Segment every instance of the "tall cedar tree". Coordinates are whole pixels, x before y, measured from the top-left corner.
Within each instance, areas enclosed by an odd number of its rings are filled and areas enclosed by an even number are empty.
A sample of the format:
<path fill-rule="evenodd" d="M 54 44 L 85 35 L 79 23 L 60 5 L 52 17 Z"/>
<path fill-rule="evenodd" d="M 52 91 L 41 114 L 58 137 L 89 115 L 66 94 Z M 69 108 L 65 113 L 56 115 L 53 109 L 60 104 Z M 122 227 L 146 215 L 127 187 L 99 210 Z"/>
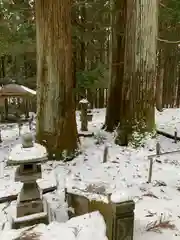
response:
<path fill-rule="evenodd" d="M 124 75 L 122 93 L 122 102 L 120 123 L 118 129 L 117 143 L 121 145 L 127 145 L 130 139 L 132 139 L 132 134 L 136 131 L 140 133 L 153 131 L 155 122 L 155 114 L 154 110 L 155 102 L 155 88 L 156 84 L 155 80 L 156 76 L 156 56 L 157 46 L 158 10 L 157 1 L 153 0 L 141 0 L 137 1 L 133 0 L 127 0 L 126 32 L 125 45 L 125 52 Z"/>
<path fill-rule="evenodd" d="M 78 138 L 75 111 L 75 106 L 73 94 L 72 54 L 71 29 L 71 0 L 36 0 L 36 20 L 37 42 L 37 139 L 40 143 L 44 142 L 51 156 L 54 155 L 58 159 L 61 157 L 63 152 L 66 151 L 67 156 L 77 150 L 78 142 Z"/>
<path fill-rule="evenodd" d="M 113 131 L 114 129 L 118 124 L 120 120 L 121 97 L 122 85 L 123 81 L 124 65 L 124 50 L 125 46 L 124 42 L 125 34 L 125 25 L 126 17 L 125 19 L 126 7 L 126 1 L 124 0 L 121 1 L 117 0 L 113 0 L 111 1 L 112 7 L 111 5 L 112 10 L 110 14 L 111 14 L 111 38 L 112 38 L 110 42 L 110 77 L 109 81 L 110 81 L 108 93 L 108 103 L 106 113 L 105 123 L 104 128 L 108 131 Z"/>

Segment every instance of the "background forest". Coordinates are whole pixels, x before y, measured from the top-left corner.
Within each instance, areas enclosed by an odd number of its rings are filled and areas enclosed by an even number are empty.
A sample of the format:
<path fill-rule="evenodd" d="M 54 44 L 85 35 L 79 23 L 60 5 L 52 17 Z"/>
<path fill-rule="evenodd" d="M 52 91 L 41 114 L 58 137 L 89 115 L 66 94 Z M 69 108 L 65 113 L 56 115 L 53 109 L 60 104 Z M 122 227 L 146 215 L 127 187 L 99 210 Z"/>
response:
<path fill-rule="evenodd" d="M 90 88 L 92 90 L 96 88 L 108 88 L 109 48 L 110 21 L 111 15 L 115 15 L 115 10 L 110 9 L 111 2 L 105 0 L 81 1 L 73 1 L 72 14 L 73 41 L 74 51 L 74 80 L 76 83 L 76 87 L 79 91 L 83 88 Z M 13 0 L 9 1 L 1 0 L 0 3 L 1 12 L 0 19 L 0 84 L 6 84 L 12 82 L 23 84 L 33 89 L 36 89 L 36 39 L 35 22 L 34 1 L 18 0 Z M 158 56 L 158 76 L 164 84 L 161 84 L 162 88 L 157 90 L 162 92 L 162 96 L 163 104 L 179 105 L 179 99 L 176 95 L 180 95 L 179 60 L 179 52 L 178 41 L 180 38 L 179 34 L 180 10 L 180 2 L 177 0 L 164 0 L 159 2 L 159 36 L 157 58 Z M 159 109 L 161 106 L 161 101 L 159 98 Z"/>

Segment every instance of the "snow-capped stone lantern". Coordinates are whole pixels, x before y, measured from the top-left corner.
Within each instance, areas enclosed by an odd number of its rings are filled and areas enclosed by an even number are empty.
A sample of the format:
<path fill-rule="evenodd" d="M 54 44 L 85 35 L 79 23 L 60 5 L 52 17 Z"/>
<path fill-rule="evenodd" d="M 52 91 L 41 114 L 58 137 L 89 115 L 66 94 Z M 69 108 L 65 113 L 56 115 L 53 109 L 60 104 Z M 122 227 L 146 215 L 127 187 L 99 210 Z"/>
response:
<path fill-rule="evenodd" d="M 81 107 L 81 113 L 80 117 L 81 123 L 81 131 L 88 131 L 88 121 L 92 121 L 92 116 L 93 118 L 92 112 L 89 108 L 88 110 L 89 104 L 89 103 L 87 99 L 82 99 L 79 103 Z"/>
<path fill-rule="evenodd" d="M 16 215 L 12 217 L 12 227 L 15 228 L 26 227 L 24 226 L 32 225 L 38 223 L 43 223 L 48 224 L 48 214 L 44 211 L 44 207 L 42 198 L 42 194 L 35 180 L 42 178 L 41 165 L 39 164 L 43 161 L 47 160 L 47 152 L 45 147 L 37 143 L 33 143 L 33 137 L 31 133 L 27 133 L 22 136 L 22 143 L 15 146 L 12 150 L 9 156 L 8 163 L 10 165 L 19 165 L 16 171 L 15 176 L 15 182 L 22 182 L 23 186 L 18 196 L 17 202 Z"/>

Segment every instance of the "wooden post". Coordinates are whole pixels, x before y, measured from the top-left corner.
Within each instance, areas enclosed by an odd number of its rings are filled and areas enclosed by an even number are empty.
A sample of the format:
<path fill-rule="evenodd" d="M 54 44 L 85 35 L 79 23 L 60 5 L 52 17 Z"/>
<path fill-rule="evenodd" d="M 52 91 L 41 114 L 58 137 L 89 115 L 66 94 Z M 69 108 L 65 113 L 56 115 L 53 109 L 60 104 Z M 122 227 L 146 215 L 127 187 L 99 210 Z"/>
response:
<path fill-rule="evenodd" d="M 81 106 L 81 117 L 80 115 L 81 123 L 81 131 L 88 131 L 88 120 L 87 113 L 88 105 L 89 103 L 87 99 L 83 99 L 79 102 Z"/>
<path fill-rule="evenodd" d="M 160 151 L 160 143 L 158 141 L 156 144 L 156 155 L 159 156 L 161 152 Z"/>
<path fill-rule="evenodd" d="M 30 132 L 32 129 L 33 116 L 33 115 L 28 119 L 29 127 Z"/>
<path fill-rule="evenodd" d="M 152 172 L 153 162 L 153 158 L 148 159 L 150 160 L 149 170 L 148 183 L 151 183 L 152 177 Z"/>
<path fill-rule="evenodd" d="M 0 143 L 2 143 L 2 133 L 0 129 Z"/>
<path fill-rule="evenodd" d="M 106 163 L 108 159 L 108 146 L 105 146 L 104 150 L 103 159 L 103 163 Z"/>
<path fill-rule="evenodd" d="M 22 126 L 23 125 L 20 119 L 19 119 L 18 123 L 19 135 L 20 136 L 21 136 L 21 132 Z"/>
<path fill-rule="evenodd" d="M 175 129 L 174 136 L 174 140 L 176 144 L 177 142 L 177 129 Z"/>

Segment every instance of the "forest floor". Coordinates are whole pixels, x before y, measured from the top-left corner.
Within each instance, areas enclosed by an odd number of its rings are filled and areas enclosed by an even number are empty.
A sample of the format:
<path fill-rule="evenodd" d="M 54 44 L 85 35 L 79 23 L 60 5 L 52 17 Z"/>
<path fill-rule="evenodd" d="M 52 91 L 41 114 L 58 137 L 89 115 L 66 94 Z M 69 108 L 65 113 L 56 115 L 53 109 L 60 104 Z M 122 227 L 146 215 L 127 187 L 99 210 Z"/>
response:
<path fill-rule="evenodd" d="M 86 189 L 87 185 L 95 183 L 101 185 L 105 185 L 108 191 L 119 191 L 122 195 L 122 197 L 127 196 L 135 201 L 135 217 L 134 240 L 149 240 L 153 238 L 155 240 L 174 240 L 180 238 L 180 153 L 168 154 L 155 158 L 152 175 L 152 183 L 147 183 L 148 178 L 149 164 L 148 156 L 156 153 L 156 142 L 159 141 L 161 146 L 161 152 L 180 150 L 180 142 L 175 143 L 174 140 L 159 135 L 154 139 L 146 139 L 144 146 L 140 148 L 136 149 L 129 147 L 120 147 L 114 144 L 114 135 L 101 130 L 104 121 L 105 113 L 104 109 L 97 109 L 93 111 L 93 121 L 89 123 L 89 131 L 94 131 L 94 136 L 90 138 L 81 138 L 81 149 L 82 153 L 77 158 L 70 162 L 48 162 L 43 165 L 43 179 L 39 180 L 40 187 L 43 188 L 58 184 L 58 191 L 44 195 L 50 204 L 55 217 L 56 221 L 61 223 L 54 223 L 47 227 L 41 225 L 36 228 L 36 232 L 42 233 L 42 237 L 36 239 L 51 239 L 56 240 L 62 232 L 63 225 L 67 220 L 67 207 L 64 201 L 64 187 L 74 184 L 81 189 Z M 11 148 L 16 144 L 20 142 L 17 125 L 10 124 L 8 125 L 1 125 L 3 142 L 0 146 L 0 197 L 18 193 L 21 187 L 21 183 L 14 183 L 14 177 L 15 167 L 10 167 L 6 166 L 7 157 Z M 173 134 L 176 128 L 180 137 L 180 109 L 166 109 L 161 113 L 156 112 L 156 123 L 157 129 Z M 0 204 L 0 236 L 1 240 L 14 240 L 23 231 L 10 230 L 10 226 L 8 220 L 11 212 L 9 203 Z M 66 237 L 66 240 L 72 240 L 76 239 L 81 240 L 89 240 L 95 238 L 99 240 L 106 240 L 101 235 L 92 235 L 93 227 L 101 232 L 97 226 L 93 224 L 91 234 L 79 236 Z M 108 158 L 107 163 L 103 163 L 103 157 L 104 147 L 108 145 L 109 149 Z M 25 124 L 22 129 L 22 133 L 27 131 L 28 125 Z M 75 222 L 73 226 L 82 224 L 82 220 Z M 77 113 L 77 122 L 79 128 L 79 113 Z M 103 228 L 102 222 L 97 224 Z M 69 226 L 73 227 L 70 221 Z"/>

